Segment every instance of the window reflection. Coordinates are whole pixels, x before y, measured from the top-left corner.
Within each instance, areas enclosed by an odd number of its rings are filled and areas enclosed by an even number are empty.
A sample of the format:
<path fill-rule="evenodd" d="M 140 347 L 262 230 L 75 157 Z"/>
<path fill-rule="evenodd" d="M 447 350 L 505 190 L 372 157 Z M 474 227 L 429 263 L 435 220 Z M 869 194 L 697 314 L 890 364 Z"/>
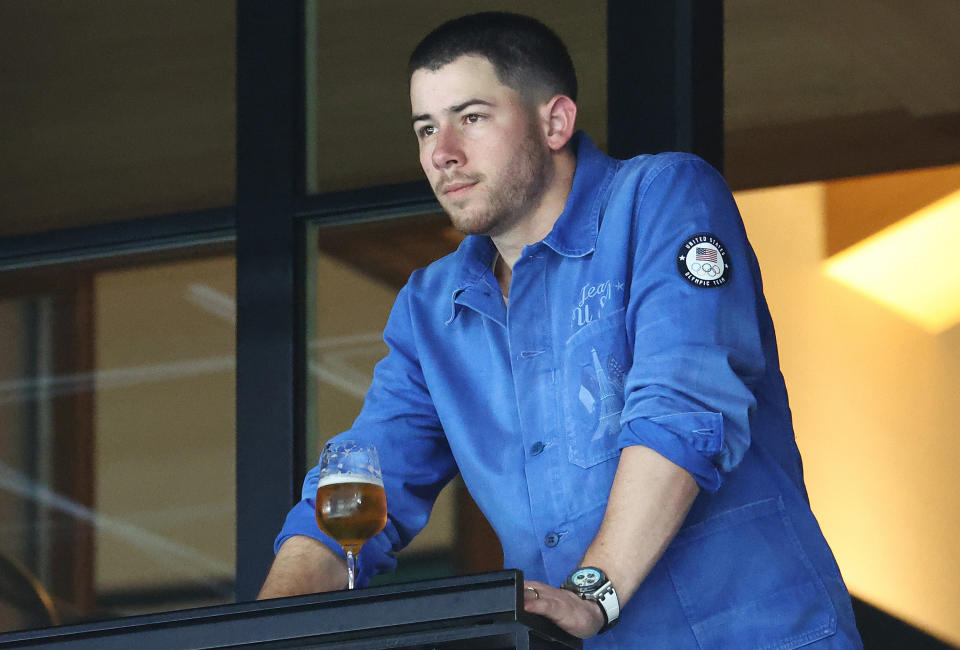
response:
<path fill-rule="evenodd" d="M 235 454 L 234 259 L 224 254 L 209 258 L 105 268 L 79 268 L 5 275 L 0 293 L 0 423 L 0 583 L 12 587 L 0 589 L 0 631 L 233 601 L 235 518 L 234 458 Z M 50 595 L 51 603 L 43 603 L 42 592 Z"/>

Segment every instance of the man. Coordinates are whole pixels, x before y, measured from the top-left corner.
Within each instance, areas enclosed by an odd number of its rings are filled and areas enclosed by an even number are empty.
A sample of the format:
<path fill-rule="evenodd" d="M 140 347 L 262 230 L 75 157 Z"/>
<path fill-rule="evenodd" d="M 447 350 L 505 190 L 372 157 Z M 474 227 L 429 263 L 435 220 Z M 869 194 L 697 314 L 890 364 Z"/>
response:
<path fill-rule="evenodd" d="M 428 35 L 410 57 L 410 89 L 413 125 L 425 174 L 456 228 L 469 235 L 456 252 L 413 274 L 398 297 L 383 335 L 391 351 L 378 366 L 362 412 L 348 436 L 373 441 L 380 449 L 390 512 L 388 527 L 360 552 L 360 581 L 393 566 L 389 551 L 403 547 L 423 526 L 440 488 L 458 472 L 502 541 L 506 566 L 521 568 L 527 580 L 525 607 L 587 640 L 587 648 L 859 648 L 847 591 L 806 499 L 770 318 L 762 295 L 759 272 L 731 195 L 719 175 L 696 156 L 670 153 L 617 162 L 598 151 L 586 135 L 576 132 L 576 78 L 566 48 L 546 27 L 527 17 L 487 12 L 449 22 Z M 314 471 L 277 541 L 278 554 L 260 596 L 265 597 L 344 588 L 345 573 L 339 549 L 313 524 Z"/>

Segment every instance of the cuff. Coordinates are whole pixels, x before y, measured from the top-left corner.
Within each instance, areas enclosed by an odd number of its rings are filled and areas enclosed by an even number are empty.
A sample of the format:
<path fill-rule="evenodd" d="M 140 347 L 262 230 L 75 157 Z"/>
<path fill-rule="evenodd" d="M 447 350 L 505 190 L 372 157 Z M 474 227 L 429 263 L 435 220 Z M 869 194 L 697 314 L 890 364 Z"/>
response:
<path fill-rule="evenodd" d="M 703 490 L 715 493 L 722 483 L 722 476 L 712 461 L 723 448 L 723 419 L 720 413 L 698 412 L 662 416 L 648 420 L 641 418 L 631 420 L 622 428 L 618 443 L 620 448 L 636 445 L 641 445 L 652 449 L 675 464 L 687 470 Z"/>

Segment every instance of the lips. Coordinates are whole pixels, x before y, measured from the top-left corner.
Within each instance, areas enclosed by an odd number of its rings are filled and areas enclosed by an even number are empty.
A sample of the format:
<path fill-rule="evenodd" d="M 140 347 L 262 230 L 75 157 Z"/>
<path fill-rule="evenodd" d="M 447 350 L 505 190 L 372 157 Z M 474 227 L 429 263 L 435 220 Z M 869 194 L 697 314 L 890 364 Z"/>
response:
<path fill-rule="evenodd" d="M 456 195 L 461 192 L 472 187 L 478 183 L 478 179 L 457 179 L 455 180 L 445 181 L 440 184 L 438 194 L 447 195 Z"/>
<path fill-rule="evenodd" d="M 457 183 L 453 184 L 445 185 L 443 189 L 443 194 L 447 195 L 456 194 L 475 185 L 475 183 L 472 182 L 468 183 Z"/>

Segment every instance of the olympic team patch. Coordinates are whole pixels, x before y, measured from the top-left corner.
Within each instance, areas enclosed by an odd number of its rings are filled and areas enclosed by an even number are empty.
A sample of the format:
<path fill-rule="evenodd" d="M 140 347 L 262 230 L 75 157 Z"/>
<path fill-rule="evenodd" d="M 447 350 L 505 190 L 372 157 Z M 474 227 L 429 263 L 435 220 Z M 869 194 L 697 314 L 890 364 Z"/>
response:
<path fill-rule="evenodd" d="M 719 287 L 727 283 L 730 278 L 731 270 L 727 249 L 712 233 L 703 232 L 689 237 L 680 248 L 677 259 L 677 266 L 680 273 L 686 280 L 695 286 L 703 288 Z"/>

